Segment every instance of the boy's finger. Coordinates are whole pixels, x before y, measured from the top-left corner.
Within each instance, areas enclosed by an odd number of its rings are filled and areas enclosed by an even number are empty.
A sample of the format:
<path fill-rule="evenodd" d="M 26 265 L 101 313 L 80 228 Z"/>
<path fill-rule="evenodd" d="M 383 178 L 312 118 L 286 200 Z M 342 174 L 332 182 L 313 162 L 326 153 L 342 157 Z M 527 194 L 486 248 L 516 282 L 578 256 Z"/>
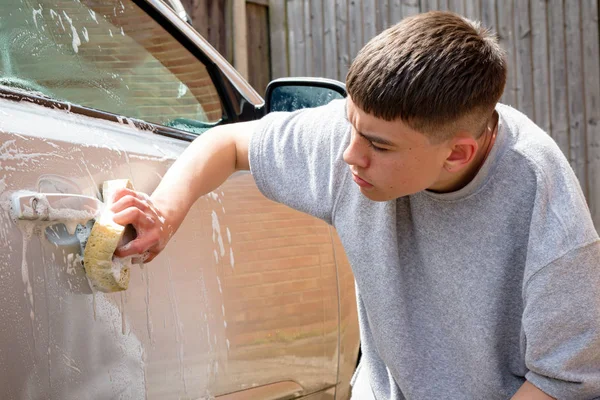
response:
<path fill-rule="evenodd" d="M 131 207 L 134 207 L 146 212 L 149 210 L 149 206 L 147 202 L 144 201 L 137 197 L 129 195 L 123 195 L 120 199 L 113 203 L 110 209 L 115 213 L 117 213 Z"/>
<path fill-rule="evenodd" d="M 133 225 L 138 233 L 141 228 L 145 228 L 150 227 L 154 225 L 154 220 L 140 209 L 135 207 L 129 207 L 113 215 L 113 221 L 118 224 L 124 226 L 129 224 Z"/>
<path fill-rule="evenodd" d="M 113 203 L 115 203 L 120 199 L 125 196 L 128 195 L 138 198 L 140 198 L 140 194 L 136 191 L 128 188 L 122 187 L 116 189 L 113 194 Z"/>
<path fill-rule="evenodd" d="M 152 245 L 147 238 L 143 236 L 139 236 L 139 237 L 132 241 L 116 249 L 114 254 L 118 257 L 123 257 L 139 255 L 144 254 Z"/>

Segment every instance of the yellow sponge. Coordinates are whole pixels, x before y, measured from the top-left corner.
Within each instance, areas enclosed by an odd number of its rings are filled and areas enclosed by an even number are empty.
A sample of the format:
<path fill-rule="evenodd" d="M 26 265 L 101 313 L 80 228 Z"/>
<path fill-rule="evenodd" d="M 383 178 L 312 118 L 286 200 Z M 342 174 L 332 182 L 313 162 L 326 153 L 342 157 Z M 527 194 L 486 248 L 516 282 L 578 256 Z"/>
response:
<path fill-rule="evenodd" d="M 133 184 L 127 179 L 104 181 L 102 190 L 105 208 L 94 224 L 84 250 L 84 268 L 89 281 L 94 288 L 103 292 L 115 292 L 127 289 L 129 283 L 131 260 L 119 259 L 113 255 L 123 237 L 125 231 L 125 227 L 114 222 L 113 217 L 114 213 L 110 209 L 114 193 L 116 189 L 125 187 L 133 190 Z"/>

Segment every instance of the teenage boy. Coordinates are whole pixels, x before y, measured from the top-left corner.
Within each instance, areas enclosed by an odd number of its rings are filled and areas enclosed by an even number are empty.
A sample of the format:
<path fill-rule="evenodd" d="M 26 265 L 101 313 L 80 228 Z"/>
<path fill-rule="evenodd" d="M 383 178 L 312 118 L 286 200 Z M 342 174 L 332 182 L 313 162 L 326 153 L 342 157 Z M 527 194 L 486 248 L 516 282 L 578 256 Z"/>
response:
<path fill-rule="evenodd" d="M 134 225 L 140 236 L 116 253 L 123 256 L 148 252 L 148 262 L 162 250 L 197 198 L 217 188 L 233 171 L 250 169 L 258 186 L 267 197 L 327 221 L 336 227 L 355 274 L 363 357 L 353 379 L 353 399 L 590 399 L 600 396 L 600 242 L 576 177 L 555 142 L 526 116 L 498 102 L 504 89 L 507 72 L 505 55 L 493 36 L 478 25 L 452 13 L 431 12 L 407 18 L 371 40 L 358 54 L 347 75 L 348 98 L 323 107 L 290 113 L 273 113 L 259 121 L 218 127 L 196 139 L 174 164 L 151 197 L 126 189 L 117 194 L 115 222 Z"/>

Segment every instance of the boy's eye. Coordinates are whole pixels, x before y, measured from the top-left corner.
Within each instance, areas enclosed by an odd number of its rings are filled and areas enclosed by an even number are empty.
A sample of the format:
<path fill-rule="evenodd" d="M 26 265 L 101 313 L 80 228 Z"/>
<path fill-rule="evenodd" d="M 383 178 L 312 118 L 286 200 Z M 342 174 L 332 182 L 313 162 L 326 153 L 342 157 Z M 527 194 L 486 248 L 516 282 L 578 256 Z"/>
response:
<path fill-rule="evenodd" d="M 380 147 L 379 147 L 373 142 L 369 141 L 368 144 L 369 142 L 370 147 L 372 147 L 375 151 L 384 152 L 388 150 L 388 149 Z"/>

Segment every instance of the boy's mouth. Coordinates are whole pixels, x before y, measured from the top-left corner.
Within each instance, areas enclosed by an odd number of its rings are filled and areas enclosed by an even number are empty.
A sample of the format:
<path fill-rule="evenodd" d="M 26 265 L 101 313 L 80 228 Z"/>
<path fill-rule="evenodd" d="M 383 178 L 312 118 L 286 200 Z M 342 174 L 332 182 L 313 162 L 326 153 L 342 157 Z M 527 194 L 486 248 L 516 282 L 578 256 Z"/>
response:
<path fill-rule="evenodd" d="M 367 189 L 373 188 L 373 185 L 365 180 L 361 178 L 356 174 L 353 171 L 352 173 L 354 182 L 362 188 Z"/>

